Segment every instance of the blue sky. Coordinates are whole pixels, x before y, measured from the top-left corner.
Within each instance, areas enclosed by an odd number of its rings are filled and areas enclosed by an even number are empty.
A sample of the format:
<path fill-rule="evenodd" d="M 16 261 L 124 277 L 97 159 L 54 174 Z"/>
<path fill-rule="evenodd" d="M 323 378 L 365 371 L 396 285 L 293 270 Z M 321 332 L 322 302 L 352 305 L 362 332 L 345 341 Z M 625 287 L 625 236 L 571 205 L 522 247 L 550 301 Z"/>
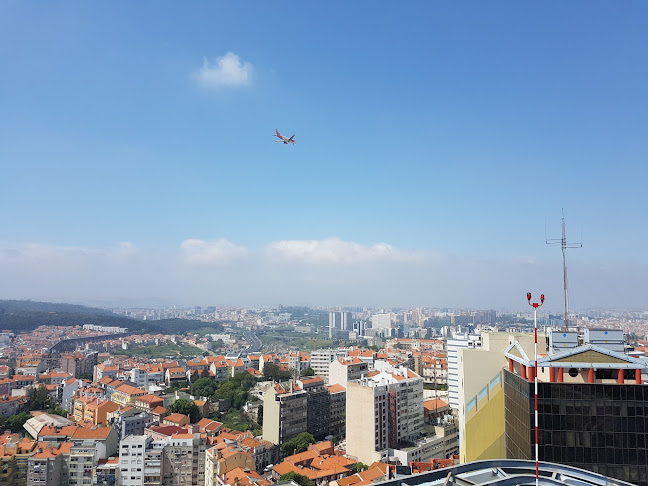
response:
<path fill-rule="evenodd" d="M 135 3 L 33 2 L 20 0 L 0 3 L 0 164 L 3 182 L 0 194 L 0 267 L 9 278 L 0 283 L 0 296 L 79 300 L 157 297 L 184 303 L 278 303 L 514 306 L 529 286 L 561 293 L 560 250 L 544 246 L 546 219 L 550 238 L 560 236 L 560 210 L 565 208 L 570 239 L 584 240 L 584 248 L 570 253 L 571 288 L 576 306 L 642 306 L 645 302 L 648 123 L 648 6 L 643 2 L 567 2 L 547 4 L 528 2 L 413 2 L 398 6 L 392 2 L 246 3 L 235 2 L 139 2 Z M 296 146 L 273 143 L 274 128 L 297 138 Z M 137 260 L 120 267 L 113 259 L 124 251 Z M 180 272 L 187 280 L 182 287 L 171 276 Z"/>

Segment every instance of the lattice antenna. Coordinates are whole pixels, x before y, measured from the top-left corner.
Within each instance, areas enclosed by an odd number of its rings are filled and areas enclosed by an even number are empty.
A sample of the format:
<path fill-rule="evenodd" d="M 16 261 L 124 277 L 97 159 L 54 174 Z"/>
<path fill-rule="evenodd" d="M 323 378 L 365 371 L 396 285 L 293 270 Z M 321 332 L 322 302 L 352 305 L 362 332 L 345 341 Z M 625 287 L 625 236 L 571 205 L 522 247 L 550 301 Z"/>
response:
<path fill-rule="evenodd" d="M 566 331 L 569 327 L 568 295 L 568 284 L 566 258 L 566 249 L 571 248 L 582 248 L 582 242 L 574 243 L 567 243 L 566 234 L 564 212 L 564 208 L 562 211 L 562 238 L 558 239 L 546 239 L 546 244 L 551 245 L 560 245 L 562 249 L 563 261 L 564 294 L 564 310 L 565 314 L 564 318 Z"/>

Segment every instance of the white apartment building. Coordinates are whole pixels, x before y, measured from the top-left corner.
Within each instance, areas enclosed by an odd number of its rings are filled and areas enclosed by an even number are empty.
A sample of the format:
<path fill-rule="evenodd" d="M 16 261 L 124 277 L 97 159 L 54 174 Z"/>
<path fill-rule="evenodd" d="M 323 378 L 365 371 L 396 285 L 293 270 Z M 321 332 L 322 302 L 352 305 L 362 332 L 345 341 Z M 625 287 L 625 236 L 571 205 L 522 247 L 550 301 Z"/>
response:
<path fill-rule="evenodd" d="M 398 448 L 404 442 L 415 442 L 421 438 L 424 423 L 423 400 L 423 381 L 421 377 L 406 367 L 398 367 L 388 371 L 372 371 L 358 381 L 349 381 L 347 388 L 346 415 L 346 449 L 348 455 L 368 464 L 388 457 L 391 451 Z"/>
<path fill-rule="evenodd" d="M 459 389 L 460 385 L 459 380 L 458 350 L 465 348 L 481 348 L 481 338 L 479 334 L 467 334 L 457 335 L 453 338 L 447 339 L 447 357 L 448 365 L 447 377 L 449 396 L 449 405 L 454 409 L 459 409 Z"/>
<path fill-rule="evenodd" d="M 158 486 L 162 484 L 163 450 L 161 445 L 154 442 L 152 437 L 144 435 L 131 435 L 124 438 L 120 443 L 119 456 L 119 482 L 120 486 Z"/>
<path fill-rule="evenodd" d="M 335 349 L 321 349 L 312 352 L 310 360 L 310 366 L 313 370 L 315 374 L 323 379 L 325 383 L 329 383 L 329 371 L 330 365 L 335 359 L 345 357 L 348 352 Z"/>
<path fill-rule="evenodd" d="M 120 485 L 125 486 L 144 486 L 145 452 L 148 447 L 149 449 L 153 440 L 151 437 L 142 435 L 136 436 L 130 435 L 121 440 L 119 450 Z"/>
<path fill-rule="evenodd" d="M 339 384 L 346 388 L 349 381 L 358 380 L 364 375 L 368 374 L 369 368 L 367 363 L 357 357 L 346 357 L 348 358 L 337 359 L 332 362 L 329 367 L 329 384 Z"/>
<path fill-rule="evenodd" d="M 84 486 L 92 483 L 93 473 L 93 469 L 96 465 L 101 454 L 98 451 L 102 444 L 89 441 L 84 441 L 76 444 L 70 449 L 70 453 L 68 461 L 69 479 L 68 486 Z"/>

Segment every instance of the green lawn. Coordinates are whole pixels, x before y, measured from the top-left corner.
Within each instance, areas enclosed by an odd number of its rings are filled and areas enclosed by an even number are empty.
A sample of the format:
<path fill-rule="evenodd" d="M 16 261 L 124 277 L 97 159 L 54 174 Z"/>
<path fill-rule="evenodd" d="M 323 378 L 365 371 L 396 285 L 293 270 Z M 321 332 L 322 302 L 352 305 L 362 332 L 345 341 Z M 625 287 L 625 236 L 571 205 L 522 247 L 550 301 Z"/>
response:
<path fill-rule="evenodd" d="M 182 357 L 203 356 L 203 350 L 193 346 L 169 343 L 157 346 L 151 346 L 135 347 L 125 350 L 119 348 L 111 350 L 111 354 L 123 356 L 143 356 L 155 358 L 168 357 Z"/>
<path fill-rule="evenodd" d="M 263 344 L 268 345 L 270 344 L 281 345 L 296 347 L 301 350 L 313 350 L 323 348 L 333 347 L 333 340 L 326 339 L 323 334 L 307 334 L 295 332 L 284 332 L 280 333 L 274 332 L 266 332 L 266 333 L 259 335 L 259 337 Z"/>

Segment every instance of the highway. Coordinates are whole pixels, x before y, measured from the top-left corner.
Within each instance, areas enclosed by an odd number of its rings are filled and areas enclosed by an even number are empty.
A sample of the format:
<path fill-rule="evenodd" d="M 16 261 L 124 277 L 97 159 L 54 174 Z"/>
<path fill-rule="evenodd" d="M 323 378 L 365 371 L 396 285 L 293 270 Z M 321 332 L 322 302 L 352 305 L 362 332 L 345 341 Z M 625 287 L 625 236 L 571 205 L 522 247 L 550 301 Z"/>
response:
<path fill-rule="evenodd" d="M 260 352 L 263 346 L 260 339 L 251 331 L 244 331 L 243 335 L 250 345 L 246 350 L 246 353 L 253 353 Z"/>

